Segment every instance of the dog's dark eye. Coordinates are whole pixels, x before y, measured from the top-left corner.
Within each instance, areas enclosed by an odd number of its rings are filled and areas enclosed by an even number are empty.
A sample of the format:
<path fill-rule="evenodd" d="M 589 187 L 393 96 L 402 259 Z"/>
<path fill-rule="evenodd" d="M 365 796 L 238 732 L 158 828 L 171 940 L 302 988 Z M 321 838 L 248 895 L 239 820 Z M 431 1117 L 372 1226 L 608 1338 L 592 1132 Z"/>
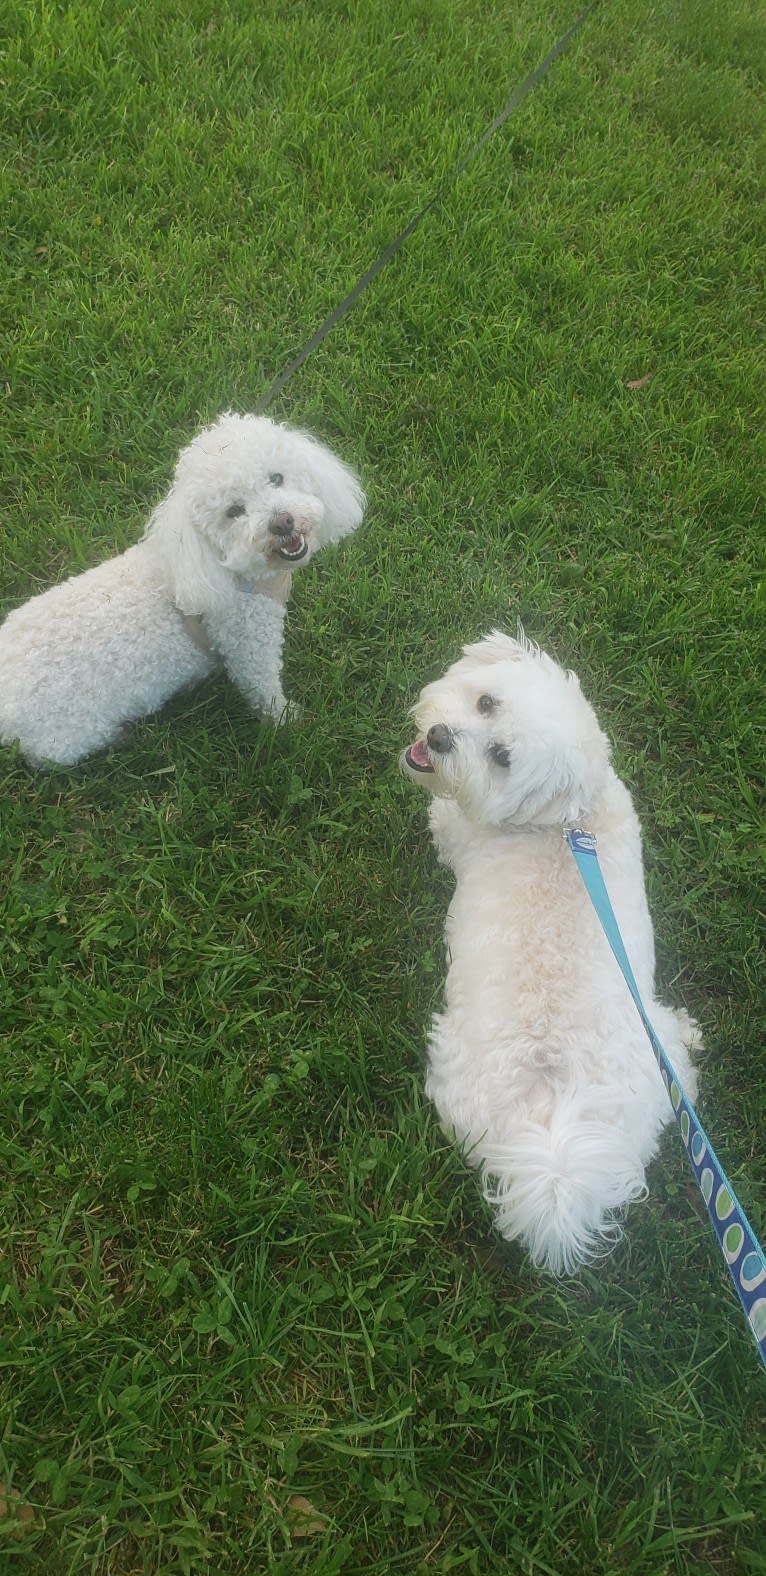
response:
<path fill-rule="evenodd" d="M 242 503 L 234 503 L 228 507 L 225 512 L 227 518 L 234 519 L 241 516 L 246 513 L 245 505 Z"/>
<path fill-rule="evenodd" d="M 268 479 L 270 484 L 276 487 L 282 487 L 284 480 L 282 473 L 275 472 L 271 474 Z"/>
<path fill-rule="evenodd" d="M 477 710 L 483 714 L 489 714 L 496 708 L 497 702 L 493 697 L 487 694 L 483 694 L 478 698 L 477 705 Z"/>
<path fill-rule="evenodd" d="M 490 748 L 489 752 L 494 762 L 500 767 L 507 768 L 510 766 L 511 758 L 510 750 L 504 746 L 497 744 L 493 744 Z"/>

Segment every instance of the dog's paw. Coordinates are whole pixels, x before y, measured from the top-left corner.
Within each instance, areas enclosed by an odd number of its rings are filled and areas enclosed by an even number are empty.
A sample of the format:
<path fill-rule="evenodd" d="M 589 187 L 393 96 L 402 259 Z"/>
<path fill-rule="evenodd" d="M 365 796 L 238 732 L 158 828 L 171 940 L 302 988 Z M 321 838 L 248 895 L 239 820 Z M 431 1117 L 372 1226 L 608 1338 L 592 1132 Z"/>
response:
<path fill-rule="evenodd" d="M 279 726 L 299 722 L 302 716 L 302 709 L 298 703 L 290 701 L 281 695 L 272 699 L 271 704 L 261 712 L 263 719 L 269 721 L 275 726 Z"/>

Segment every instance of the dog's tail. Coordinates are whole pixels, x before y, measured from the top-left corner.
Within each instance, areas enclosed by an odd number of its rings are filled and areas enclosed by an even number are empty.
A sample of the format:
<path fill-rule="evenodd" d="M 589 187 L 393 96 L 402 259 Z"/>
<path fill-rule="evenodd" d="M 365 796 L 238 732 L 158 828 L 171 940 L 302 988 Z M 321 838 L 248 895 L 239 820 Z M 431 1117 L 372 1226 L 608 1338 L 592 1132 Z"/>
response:
<path fill-rule="evenodd" d="M 548 1125 L 527 1121 L 514 1132 L 513 1148 L 482 1148 L 484 1196 L 496 1208 L 496 1227 L 507 1240 L 522 1239 L 535 1265 L 559 1276 L 571 1274 L 580 1264 L 610 1252 L 621 1236 L 621 1228 L 611 1212 L 646 1195 L 644 1168 L 624 1131 L 601 1120 L 585 1117 L 573 1100 L 557 1111 Z"/>

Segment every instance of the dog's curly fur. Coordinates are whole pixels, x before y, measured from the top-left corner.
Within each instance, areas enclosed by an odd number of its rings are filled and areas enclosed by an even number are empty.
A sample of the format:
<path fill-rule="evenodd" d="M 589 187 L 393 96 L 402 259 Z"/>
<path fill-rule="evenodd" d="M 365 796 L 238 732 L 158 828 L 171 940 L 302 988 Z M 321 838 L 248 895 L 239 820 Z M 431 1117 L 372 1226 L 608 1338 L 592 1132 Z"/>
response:
<path fill-rule="evenodd" d="M 611 767 L 609 746 L 576 678 L 528 643 L 496 632 L 465 651 L 442 679 L 424 688 L 414 709 L 419 738 L 402 756 L 404 772 L 433 791 L 430 826 L 440 858 L 453 869 L 457 883 L 446 923 L 448 966 L 445 1010 L 435 1016 L 430 1033 L 427 1090 L 442 1120 L 478 1167 L 501 1234 L 524 1242 L 537 1266 L 562 1275 L 604 1249 L 620 1232 L 612 1212 L 646 1194 L 645 1170 L 672 1110 L 646 1034 L 599 924 L 561 831 L 566 824 L 581 823 L 596 835 L 603 872 L 645 1006 L 691 1098 L 698 1084 L 688 1053 L 699 1041 L 699 1031 L 685 1013 L 665 1007 L 655 998 L 653 933 L 644 887 L 640 828 L 629 792 Z"/>
<path fill-rule="evenodd" d="M 353 531 L 362 519 L 365 499 L 356 475 L 327 448 L 308 434 L 278 425 L 264 417 L 227 413 L 200 434 L 180 453 L 171 490 L 151 515 L 143 539 L 124 553 L 39 595 L 8 615 L 0 630 L 0 741 L 17 742 L 30 765 L 74 764 L 118 739 L 125 724 L 158 709 L 176 690 L 199 683 L 220 663 L 257 713 L 278 721 L 287 707 L 281 683 L 283 628 L 292 572 L 318 549 Z"/>

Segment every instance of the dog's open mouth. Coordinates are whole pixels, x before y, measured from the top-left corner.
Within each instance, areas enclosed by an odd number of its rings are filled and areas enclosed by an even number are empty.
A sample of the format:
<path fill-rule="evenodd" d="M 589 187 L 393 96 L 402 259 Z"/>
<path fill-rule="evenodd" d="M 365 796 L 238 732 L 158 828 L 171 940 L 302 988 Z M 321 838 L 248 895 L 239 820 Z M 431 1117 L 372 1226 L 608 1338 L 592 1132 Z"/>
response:
<path fill-rule="evenodd" d="M 300 533 L 295 533 L 280 544 L 276 549 L 277 554 L 286 561 L 297 562 L 303 559 L 308 551 L 308 544 L 304 536 Z"/>
<path fill-rule="evenodd" d="M 431 762 L 425 745 L 422 740 L 416 740 L 405 752 L 405 759 L 409 767 L 416 771 L 426 773 L 433 773 L 434 768 Z"/>

